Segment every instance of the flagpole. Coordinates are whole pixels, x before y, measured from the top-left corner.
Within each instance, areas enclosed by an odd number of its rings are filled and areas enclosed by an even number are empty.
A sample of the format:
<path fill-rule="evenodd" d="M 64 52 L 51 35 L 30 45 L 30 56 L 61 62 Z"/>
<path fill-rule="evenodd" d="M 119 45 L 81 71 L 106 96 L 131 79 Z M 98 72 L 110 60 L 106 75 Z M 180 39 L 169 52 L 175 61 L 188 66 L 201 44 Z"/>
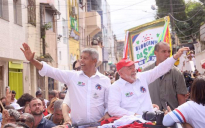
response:
<path fill-rule="evenodd" d="M 128 54 L 128 42 L 129 38 L 128 40 L 129 35 L 129 31 L 126 31 L 125 41 L 125 45 L 123 53 L 123 58 L 127 58 Z"/>

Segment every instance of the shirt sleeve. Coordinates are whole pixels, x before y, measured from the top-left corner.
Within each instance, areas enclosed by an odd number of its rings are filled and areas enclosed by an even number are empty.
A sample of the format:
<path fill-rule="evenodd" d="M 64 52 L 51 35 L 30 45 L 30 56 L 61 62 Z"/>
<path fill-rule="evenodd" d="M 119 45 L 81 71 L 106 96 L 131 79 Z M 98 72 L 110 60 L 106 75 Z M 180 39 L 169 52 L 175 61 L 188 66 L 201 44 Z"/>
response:
<path fill-rule="evenodd" d="M 40 71 L 39 69 L 39 74 L 42 76 L 47 76 L 59 81 L 63 83 L 69 83 L 69 81 L 72 77 L 73 76 L 75 71 L 61 70 L 57 68 L 52 67 L 46 63 L 44 62 L 42 62 L 43 66 L 43 67 Z"/>
<path fill-rule="evenodd" d="M 188 102 L 185 103 L 181 105 L 177 108 L 173 110 L 173 111 L 168 113 L 171 117 L 176 123 L 186 123 L 188 119 L 188 113 L 186 112 L 189 112 L 189 107 L 187 103 Z"/>
<path fill-rule="evenodd" d="M 70 102 L 69 93 L 68 90 L 63 101 L 63 103 L 68 104 L 66 105 L 70 106 Z"/>
<path fill-rule="evenodd" d="M 105 91 L 105 113 L 108 112 L 108 100 L 109 92 L 109 88 L 111 85 L 109 78 L 107 81 L 107 87 Z"/>
<path fill-rule="evenodd" d="M 120 91 L 120 89 L 116 87 L 114 86 L 116 85 L 111 85 L 109 92 L 108 107 L 108 113 L 112 116 L 116 116 L 121 117 L 125 115 L 133 115 L 136 113 L 127 110 L 123 108 L 120 107 L 120 105 L 122 97 Z"/>
<path fill-rule="evenodd" d="M 175 78 L 176 79 L 174 84 L 176 84 L 176 90 L 177 94 L 187 94 L 187 90 L 185 80 L 183 74 L 176 68 L 174 76 Z"/>
<path fill-rule="evenodd" d="M 163 121 L 163 126 L 167 126 L 168 127 L 174 125 L 175 122 L 169 114 L 168 114 L 164 116 Z"/>
<path fill-rule="evenodd" d="M 169 58 L 164 61 L 157 66 L 154 67 L 156 68 L 146 71 L 147 72 L 142 72 L 141 74 L 146 81 L 148 85 L 154 81 L 158 78 L 160 77 L 169 71 L 173 66 L 176 60 L 173 58 L 173 56 Z"/>

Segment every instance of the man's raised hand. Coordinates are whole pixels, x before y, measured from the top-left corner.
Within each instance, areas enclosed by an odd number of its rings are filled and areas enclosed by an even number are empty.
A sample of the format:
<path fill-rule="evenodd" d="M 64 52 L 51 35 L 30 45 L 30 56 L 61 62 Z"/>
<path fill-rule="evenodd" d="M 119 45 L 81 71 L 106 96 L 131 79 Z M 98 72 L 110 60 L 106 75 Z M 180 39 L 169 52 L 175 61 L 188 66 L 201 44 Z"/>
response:
<path fill-rule="evenodd" d="M 189 47 L 182 47 L 184 48 L 180 48 L 174 56 L 173 56 L 176 61 L 181 55 L 182 55 L 184 51 L 189 51 L 190 50 Z"/>
<path fill-rule="evenodd" d="M 24 54 L 26 58 L 28 61 L 32 61 L 34 58 L 35 52 L 32 52 L 29 46 L 27 45 L 29 44 L 24 43 L 22 44 L 23 48 L 20 48 Z"/>

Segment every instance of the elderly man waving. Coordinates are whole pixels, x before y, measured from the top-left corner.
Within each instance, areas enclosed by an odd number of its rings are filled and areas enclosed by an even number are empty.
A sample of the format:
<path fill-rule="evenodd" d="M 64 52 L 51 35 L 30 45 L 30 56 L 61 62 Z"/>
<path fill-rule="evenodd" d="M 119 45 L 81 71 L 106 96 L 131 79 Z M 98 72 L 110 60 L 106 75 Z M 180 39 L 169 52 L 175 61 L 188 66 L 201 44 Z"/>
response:
<path fill-rule="evenodd" d="M 149 92 L 148 85 L 163 75 L 170 70 L 173 66 L 175 62 L 183 53 L 183 51 L 186 51 L 190 49 L 186 47 L 179 49 L 179 51 L 174 55 L 163 62 L 161 63 L 153 69 L 146 72 L 140 72 L 136 74 L 135 66 L 134 62 L 126 59 L 122 59 L 121 61 L 117 63 L 117 70 L 121 78 L 115 82 L 113 84 L 110 88 L 109 92 L 108 109 L 108 113 L 112 116 L 136 115 L 142 115 L 144 110 L 145 111 L 153 111 L 153 108 Z"/>
<path fill-rule="evenodd" d="M 47 76 L 57 80 L 68 85 L 68 91 L 66 95 L 62 109 L 65 124 L 71 124 L 71 123 L 79 125 L 82 124 L 87 124 L 99 121 L 110 117 L 106 112 L 107 108 L 108 92 L 108 88 L 110 84 L 110 79 L 99 72 L 96 68 L 99 56 L 97 52 L 93 49 L 86 49 L 82 51 L 80 61 L 81 71 L 68 70 L 62 70 L 52 67 L 44 62 L 40 62 L 34 59 L 34 55 L 35 53 L 31 51 L 29 46 L 25 42 L 23 45 L 23 49 L 21 48 L 27 60 L 29 61 L 38 69 L 41 76 Z M 68 116 L 69 106 L 71 110 L 71 118 Z M 70 97 L 70 102 L 69 100 Z"/>

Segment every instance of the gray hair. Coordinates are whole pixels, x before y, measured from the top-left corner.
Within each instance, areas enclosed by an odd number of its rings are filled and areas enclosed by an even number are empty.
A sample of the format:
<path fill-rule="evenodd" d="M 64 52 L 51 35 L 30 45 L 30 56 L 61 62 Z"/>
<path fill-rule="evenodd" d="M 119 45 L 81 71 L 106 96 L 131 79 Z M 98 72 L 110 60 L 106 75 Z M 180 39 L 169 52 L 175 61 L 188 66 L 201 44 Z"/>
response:
<path fill-rule="evenodd" d="M 93 59 L 97 59 L 97 63 L 99 60 L 99 55 L 97 51 L 95 49 L 91 48 L 87 48 L 83 50 L 82 53 L 89 53 L 89 54 L 92 58 Z"/>
<path fill-rule="evenodd" d="M 63 100 L 61 99 L 59 99 L 55 101 L 53 107 L 55 112 L 56 109 L 57 110 L 62 110 L 62 106 Z"/>
<path fill-rule="evenodd" d="M 12 123 L 9 123 L 5 124 L 3 128 L 22 128 L 24 127 L 20 127 L 16 124 Z"/>
<path fill-rule="evenodd" d="M 10 116 L 15 118 L 15 120 L 19 119 L 20 115 L 20 114 L 17 110 L 11 109 L 8 110 Z"/>
<path fill-rule="evenodd" d="M 154 48 L 154 51 L 159 51 L 160 47 L 160 45 L 166 45 L 170 47 L 168 43 L 164 42 L 160 42 L 156 44 Z"/>
<path fill-rule="evenodd" d="M 26 121 L 31 122 L 29 123 L 34 122 L 34 116 L 28 113 L 24 113 L 21 115 L 26 117 Z"/>

